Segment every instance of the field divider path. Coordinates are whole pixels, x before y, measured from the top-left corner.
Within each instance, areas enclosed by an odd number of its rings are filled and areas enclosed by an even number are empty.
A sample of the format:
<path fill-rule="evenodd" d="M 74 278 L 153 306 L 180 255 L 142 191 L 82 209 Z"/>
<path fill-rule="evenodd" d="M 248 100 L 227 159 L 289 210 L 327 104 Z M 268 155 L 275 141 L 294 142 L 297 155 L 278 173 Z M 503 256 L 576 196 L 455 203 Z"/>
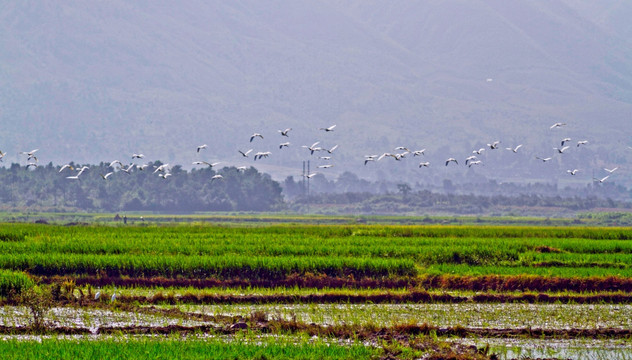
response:
<path fill-rule="evenodd" d="M 514 328 L 510 329 L 494 328 L 440 327 L 426 324 L 416 325 L 404 324 L 387 327 L 348 325 L 337 325 L 327 326 L 282 320 L 265 320 L 245 319 L 225 326 L 203 325 L 189 326 L 177 325 L 155 326 L 102 326 L 97 328 L 79 327 L 14 327 L 0 326 L 0 335 L 103 335 L 107 334 L 128 335 L 189 335 L 193 334 L 224 335 L 237 334 L 246 331 L 251 333 L 272 334 L 305 334 L 312 336 L 374 341 L 381 340 L 405 340 L 419 335 L 466 338 L 470 337 L 479 338 L 533 338 L 537 339 L 590 338 L 626 339 L 632 337 L 632 329 L 601 328 L 597 329 L 560 329 Z"/>

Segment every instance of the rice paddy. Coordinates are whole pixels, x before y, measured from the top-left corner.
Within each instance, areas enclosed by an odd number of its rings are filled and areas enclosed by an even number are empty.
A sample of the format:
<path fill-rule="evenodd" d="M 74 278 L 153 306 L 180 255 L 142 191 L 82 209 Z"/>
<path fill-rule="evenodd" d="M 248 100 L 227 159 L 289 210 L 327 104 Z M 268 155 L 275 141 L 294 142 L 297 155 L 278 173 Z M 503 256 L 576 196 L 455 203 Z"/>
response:
<path fill-rule="evenodd" d="M 574 227 L 332 224 L 318 225 L 292 223 L 250 225 L 197 223 L 116 225 L 100 224 L 73 226 L 10 223 L 0 225 L 0 334 L 6 341 L 0 342 L 0 350 L 28 353 L 29 358 L 86 356 L 84 352 L 115 358 L 168 358 L 181 343 L 190 348 L 190 354 L 170 358 L 204 358 L 204 351 L 212 351 L 219 358 L 413 358 L 454 355 L 464 359 L 536 357 L 589 358 L 597 356 L 621 358 L 632 357 L 632 230 L 628 228 Z M 114 354 L 117 343 L 126 350 Z M 576 346 L 583 341 L 591 346 Z"/>

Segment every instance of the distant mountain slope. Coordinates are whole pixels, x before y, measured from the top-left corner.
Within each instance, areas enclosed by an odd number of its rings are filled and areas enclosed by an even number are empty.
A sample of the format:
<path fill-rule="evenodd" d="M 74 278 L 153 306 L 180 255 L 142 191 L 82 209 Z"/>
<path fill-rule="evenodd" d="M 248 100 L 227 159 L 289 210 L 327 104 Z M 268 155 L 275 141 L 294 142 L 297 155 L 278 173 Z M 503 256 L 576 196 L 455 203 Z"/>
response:
<path fill-rule="evenodd" d="M 440 164 L 448 154 L 465 157 L 474 148 L 499 138 L 508 145 L 524 143 L 525 158 L 505 159 L 478 172 L 501 179 L 514 177 L 520 168 L 534 179 L 550 179 L 549 172 L 539 173 L 538 163 L 520 164 L 558 143 L 560 135 L 550 132 L 549 125 L 559 121 L 570 123 L 564 135 L 591 139 L 591 167 L 628 161 L 623 144 L 632 145 L 629 128 L 632 111 L 632 45 L 626 39 L 629 29 L 622 21 L 607 27 L 607 20 L 632 9 L 631 3 L 616 2 L 617 11 L 603 7 L 595 13 L 587 2 L 567 0 L 540 2 L 495 0 L 430 2 L 353 0 L 295 1 L 213 1 L 191 0 L 182 2 L 113 0 L 105 2 L 62 1 L 12 1 L 0 7 L 0 150 L 10 151 L 4 162 L 19 160 L 17 152 L 39 147 L 42 161 L 107 162 L 140 151 L 155 159 L 187 165 L 201 157 L 228 165 L 253 164 L 252 159 L 243 159 L 236 149 L 274 152 L 270 157 L 253 163 L 277 178 L 300 174 L 301 160 L 312 159 L 314 167 L 321 162 L 299 146 L 320 141 L 325 148 L 339 144 L 331 174 L 349 170 L 370 178 L 395 177 L 418 182 L 418 170 L 411 160 L 405 167 L 392 163 L 371 168 L 362 165 L 363 154 L 392 151 L 395 146 L 427 147 L 430 160 Z M 276 131 L 292 126 L 290 149 L 277 149 L 283 139 Z M 255 130 L 265 135 L 264 140 L 247 141 Z M 327 135 L 318 128 L 338 124 L 335 132 Z M 196 155 L 195 146 L 208 142 L 209 150 Z M 608 150 L 615 145 L 620 146 L 611 154 Z"/>

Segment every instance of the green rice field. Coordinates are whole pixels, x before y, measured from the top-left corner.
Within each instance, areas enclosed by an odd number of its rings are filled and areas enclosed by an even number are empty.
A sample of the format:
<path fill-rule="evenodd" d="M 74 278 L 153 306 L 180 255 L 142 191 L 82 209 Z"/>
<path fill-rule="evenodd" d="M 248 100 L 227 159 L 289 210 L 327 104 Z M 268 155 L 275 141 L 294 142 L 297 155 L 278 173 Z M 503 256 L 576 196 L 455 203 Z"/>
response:
<path fill-rule="evenodd" d="M 453 356 L 464 359 L 536 357 L 583 358 L 632 356 L 632 327 L 627 321 L 632 315 L 632 229 L 623 227 L 452 225 L 338 224 L 313 224 L 302 221 L 250 224 L 218 222 L 137 222 L 127 225 L 95 222 L 68 226 L 57 224 L 4 223 L 0 225 L 0 330 L 2 354 L 20 353 L 30 358 L 183 358 L 262 358 L 270 359 L 301 358 L 441 358 Z M 546 338 L 556 345 L 546 351 Z M 576 347 L 577 342 L 591 343 L 589 347 Z M 178 352 L 180 344 L 188 351 Z M 562 338 L 568 343 L 553 341 Z"/>

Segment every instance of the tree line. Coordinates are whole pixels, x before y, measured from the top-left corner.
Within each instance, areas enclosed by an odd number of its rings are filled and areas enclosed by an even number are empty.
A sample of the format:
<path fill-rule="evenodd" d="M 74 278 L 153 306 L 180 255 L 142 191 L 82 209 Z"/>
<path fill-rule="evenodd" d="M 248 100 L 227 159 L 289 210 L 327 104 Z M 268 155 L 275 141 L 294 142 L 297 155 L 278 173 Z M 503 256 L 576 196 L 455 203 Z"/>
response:
<path fill-rule="evenodd" d="M 144 170 L 136 169 L 128 174 L 119 170 L 105 179 L 101 176 L 114 170 L 107 164 L 102 162 L 97 165 L 86 165 L 90 168 L 81 175 L 79 180 L 68 179 L 67 176 L 75 175 L 76 171 L 66 170 L 59 172 L 62 167 L 51 164 L 28 169 L 15 163 L 6 168 L 0 168 L 0 201 L 4 210 L 31 209 L 42 211 L 150 211 L 181 212 L 204 211 L 272 211 L 283 204 L 282 190 L 279 184 L 268 175 L 258 172 L 253 166 L 243 171 L 233 167 L 225 167 L 217 171 L 208 167 L 186 171 L 179 164 L 170 168 L 171 177 L 162 178 L 153 170 L 163 163 L 157 160 Z M 210 180 L 215 174 L 221 174 L 224 179 Z M 84 165 L 71 163 L 76 170 Z"/>

